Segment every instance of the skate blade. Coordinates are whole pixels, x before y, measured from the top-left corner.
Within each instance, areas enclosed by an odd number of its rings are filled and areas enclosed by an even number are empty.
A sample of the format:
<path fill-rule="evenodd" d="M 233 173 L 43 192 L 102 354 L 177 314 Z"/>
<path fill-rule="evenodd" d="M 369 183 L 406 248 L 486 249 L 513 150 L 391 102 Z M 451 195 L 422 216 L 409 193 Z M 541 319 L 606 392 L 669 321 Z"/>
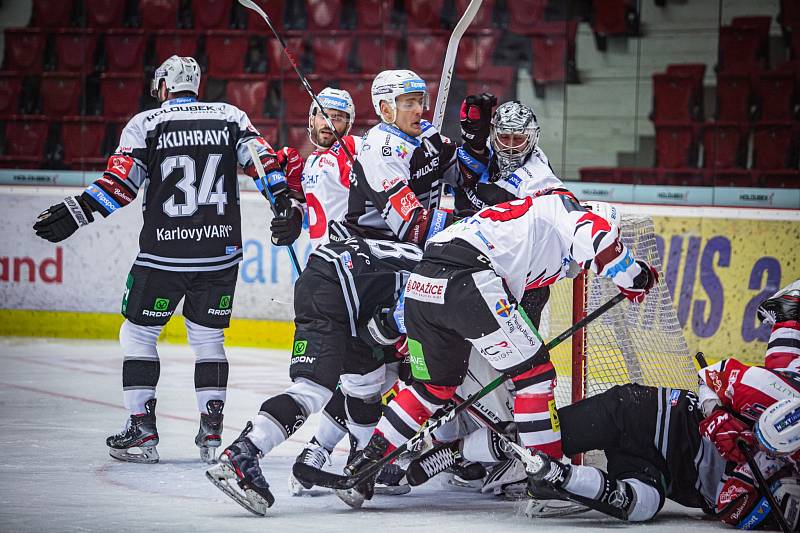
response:
<path fill-rule="evenodd" d="M 340 489 L 335 491 L 336 495 L 345 503 L 350 507 L 356 509 L 360 508 L 363 504 L 365 500 L 364 495 L 355 490 L 355 487 L 350 489 Z"/>
<path fill-rule="evenodd" d="M 407 484 L 395 485 L 378 485 L 377 483 L 374 489 L 374 494 L 379 495 L 391 495 L 389 496 L 403 495 L 411 492 L 411 486 Z"/>
<path fill-rule="evenodd" d="M 288 487 L 290 495 L 295 496 L 302 496 L 305 492 L 310 491 L 314 487 L 313 484 L 303 482 L 299 480 L 290 472 L 288 479 Z"/>
<path fill-rule="evenodd" d="M 528 501 L 524 513 L 527 518 L 544 518 L 557 517 L 578 514 L 586 512 L 590 510 L 588 507 L 572 502 L 561 500 L 535 500 L 533 499 Z"/>
<path fill-rule="evenodd" d="M 217 462 L 216 455 L 217 447 L 201 446 L 199 449 L 200 457 L 203 462 L 210 464 L 216 464 Z"/>
<path fill-rule="evenodd" d="M 230 498 L 248 511 L 257 516 L 263 517 L 267 516 L 267 510 L 271 505 L 268 501 L 251 489 L 242 490 L 238 484 L 238 478 L 233 470 L 225 464 L 218 463 L 206 471 L 206 476 L 210 482 Z"/>
<path fill-rule="evenodd" d="M 149 447 L 140 447 L 141 453 L 130 453 L 128 449 L 123 449 L 109 448 L 109 454 L 111 457 L 124 462 L 128 462 L 144 464 L 153 464 L 158 463 L 160 457 L 154 445 Z"/>

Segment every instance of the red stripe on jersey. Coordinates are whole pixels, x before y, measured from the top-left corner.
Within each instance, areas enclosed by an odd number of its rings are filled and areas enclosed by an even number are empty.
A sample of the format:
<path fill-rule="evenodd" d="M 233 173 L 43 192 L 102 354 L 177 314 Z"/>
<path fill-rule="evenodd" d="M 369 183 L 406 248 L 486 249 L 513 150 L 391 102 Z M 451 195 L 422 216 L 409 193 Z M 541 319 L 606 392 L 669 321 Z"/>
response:
<path fill-rule="evenodd" d="M 549 413 L 549 402 L 554 399 L 554 392 L 543 394 L 516 394 L 514 401 L 514 412 L 517 414 L 524 414 Z"/>
<path fill-rule="evenodd" d="M 800 322 L 792 320 L 776 323 L 773 328 L 773 332 L 780 328 L 787 328 L 800 330 Z"/>
<path fill-rule="evenodd" d="M 401 409 L 416 422 L 421 425 L 433 414 L 427 409 L 413 393 L 410 387 L 401 391 L 392 401 L 388 407 L 394 409 Z"/>
<path fill-rule="evenodd" d="M 512 382 L 516 382 L 526 380 L 542 374 L 546 373 L 550 371 L 554 368 L 551 362 L 550 364 L 543 364 L 537 365 L 525 372 L 521 374 L 517 375 L 512 378 Z"/>
<path fill-rule="evenodd" d="M 765 368 L 772 370 L 787 370 L 796 371 L 800 370 L 800 356 L 793 353 L 776 353 L 772 354 L 768 354 L 765 358 Z"/>
<path fill-rule="evenodd" d="M 455 386 L 440 386 L 428 384 L 423 384 L 425 388 L 430 394 L 439 399 L 443 401 L 447 401 L 453 398 L 455 394 L 457 387 Z"/>

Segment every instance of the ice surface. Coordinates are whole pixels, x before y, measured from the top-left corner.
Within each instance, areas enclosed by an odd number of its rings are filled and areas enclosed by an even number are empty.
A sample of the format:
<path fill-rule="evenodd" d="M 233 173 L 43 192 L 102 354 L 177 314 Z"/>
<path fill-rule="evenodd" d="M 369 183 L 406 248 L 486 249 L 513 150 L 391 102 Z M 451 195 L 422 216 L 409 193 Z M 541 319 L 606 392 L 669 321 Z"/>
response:
<path fill-rule="evenodd" d="M 168 345 L 161 346 L 161 377 L 158 392 L 159 465 L 143 465 L 118 462 L 108 456 L 104 438 L 122 427 L 128 415 L 122 407 L 120 347 L 114 342 L 0 338 L 0 531 L 233 531 L 293 531 L 302 533 L 412 530 L 436 532 L 545 531 L 572 532 L 637 527 L 637 531 L 660 532 L 691 529 L 695 532 L 724 530 L 722 526 L 702 517 L 702 513 L 669 503 L 654 523 L 632 526 L 593 512 L 574 517 L 533 521 L 521 515 L 521 504 L 446 486 L 435 480 L 403 496 L 377 496 L 361 510 L 350 510 L 331 493 L 321 490 L 316 495 L 297 498 L 288 495 L 287 476 L 292 462 L 317 425 L 315 416 L 293 437 L 261 462 L 277 500 L 266 519 L 250 515 L 208 483 L 193 440 L 199 424 L 193 386 L 193 357 L 188 346 Z M 229 347 L 230 375 L 223 445 L 230 443 L 268 395 L 280 392 L 287 386 L 289 352 Z M 334 453 L 335 465 L 344 464 L 346 449 Z"/>

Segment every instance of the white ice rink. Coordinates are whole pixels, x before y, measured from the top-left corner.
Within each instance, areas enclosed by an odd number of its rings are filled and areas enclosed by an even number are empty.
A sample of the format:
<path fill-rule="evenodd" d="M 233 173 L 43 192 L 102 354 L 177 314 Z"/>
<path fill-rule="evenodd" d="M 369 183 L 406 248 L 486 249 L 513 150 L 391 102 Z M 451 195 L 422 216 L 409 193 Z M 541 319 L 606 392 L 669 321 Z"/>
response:
<path fill-rule="evenodd" d="M 121 352 L 117 343 L 35 339 L 0 339 L 0 527 L 0 531 L 186 531 L 199 532 L 294 531 L 299 533 L 416 530 L 434 532 L 546 531 L 573 532 L 634 527 L 640 532 L 687 531 L 725 531 L 723 527 L 703 517 L 702 513 L 669 503 L 654 523 L 632 526 L 593 512 L 574 517 L 533 521 L 521 515 L 521 504 L 431 482 L 403 496 L 377 496 L 361 510 L 350 510 L 331 493 L 321 491 L 315 496 L 291 498 L 285 486 L 291 463 L 317 424 L 313 417 L 302 430 L 261 462 L 277 501 L 267 518 L 253 517 L 208 483 L 193 440 L 199 424 L 193 386 L 193 358 L 187 346 L 167 345 L 161 346 L 161 376 L 158 392 L 159 465 L 141 465 L 118 462 L 108 456 L 104 438 L 120 429 L 128 416 L 121 403 Z M 223 446 L 232 442 L 266 397 L 282 391 L 288 383 L 288 352 L 229 347 L 230 374 Z M 335 454 L 335 463 L 341 466 L 347 453 L 344 449 Z"/>

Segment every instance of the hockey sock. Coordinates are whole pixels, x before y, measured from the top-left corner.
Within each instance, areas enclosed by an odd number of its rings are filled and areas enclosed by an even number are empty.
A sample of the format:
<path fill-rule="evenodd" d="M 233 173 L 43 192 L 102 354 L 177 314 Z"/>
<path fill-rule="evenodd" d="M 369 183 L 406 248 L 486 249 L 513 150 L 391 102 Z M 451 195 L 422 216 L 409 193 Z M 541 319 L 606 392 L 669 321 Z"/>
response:
<path fill-rule="evenodd" d="M 155 397 L 155 390 L 160 376 L 160 363 L 156 343 L 163 326 L 141 326 L 125 320 L 120 329 L 119 337 L 124 356 L 122 375 L 124 403 L 126 408 L 132 414 L 145 414 L 145 403 Z"/>
<path fill-rule="evenodd" d="M 569 475 L 561 488 L 574 495 L 583 498 L 585 503 L 589 503 L 590 507 L 617 518 L 632 521 L 642 521 L 650 519 L 656 514 L 663 504 L 663 498 L 656 488 L 638 479 L 617 480 L 601 470 L 589 466 L 571 465 Z"/>
<path fill-rule="evenodd" d="M 347 418 L 347 427 L 351 435 L 355 438 L 357 450 L 361 450 L 367 445 L 380 418 L 382 413 L 382 405 L 379 398 L 375 398 L 371 401 L 366 400 L 349 396 L 345 396 L 345 406 Z"/>
<path fill-rule="evenodd" d="M 347 433 L 347 425 L 345 409 L 345 398 L 340 388 L 337 388 L 323 410 L 323 415 L 314 437 L 318 443 L 330 452 L 344 438 Z"/>
<path fill-rule="evenodd" d="M 307 416 L 300 404 L 288 394 L 284 393 L 268 399 L 262 404 L 259 414 L 253 422 L 253 430 L 246 436 L 262 453 L 267 454 L 276 446 L 288 439 L 295 431 L 301 427 L 306 420 Z"/>
<path fill-rule="evenodd" d="M 390 444 L 389 452 L 403 444 L 417 433 L 432 414 L 444 406 L 455 394 L 456 386 L 438 386 L 414 382 L 411 386 L 404 389 L 387 405 L 375 431 L 381 433 Z"/>
<path fill-rule="evenodd" d="M 563 454 L 561 444 L 560 426 L 556 409 L 554 394 L 555 370 L 551 362 L 547 362 L 513 378 L 516 391 L 514 402 L 514 417 L 522 444 L 527 447 L 533 447 L 557 459 L 561 458 Z"/>
<path fill-rule="evenodd" d="M 226 391 L 229 369 L 229 365 L 227 361 L 222 362 L 197 362 L 195 365 L 194 380 L 198 407 L 201 413 L 207 414 L 207 402 L 211 400 L 220 400 L 224 402 L 226 399 Z"/>
<path fill-rule="evenodd" d="M 795 320 L 789 320 L 775 323 L 771 333 L 765 358 L 765 367 L 772 370 L 788 370 L 796 372 L 800 371 L 800 322 Z"/>

